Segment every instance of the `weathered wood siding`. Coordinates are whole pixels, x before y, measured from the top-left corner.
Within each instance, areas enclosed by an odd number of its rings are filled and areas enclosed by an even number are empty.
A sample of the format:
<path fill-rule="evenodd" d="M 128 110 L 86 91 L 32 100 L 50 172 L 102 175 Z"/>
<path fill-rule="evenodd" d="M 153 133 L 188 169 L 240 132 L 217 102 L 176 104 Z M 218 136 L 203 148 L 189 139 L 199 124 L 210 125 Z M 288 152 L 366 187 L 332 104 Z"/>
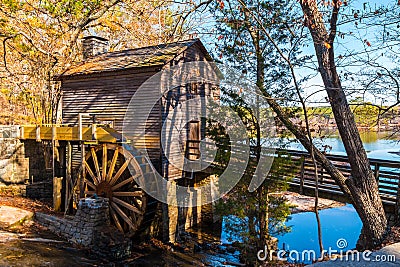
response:
<path fill-rule="evenodd" d="M 102 73 L 71 78 L 67 80 L 62 80 L 62 105 L 63 123 L 67 124 L 78 125 L 79 113 L 87 113 L 95 115 L 95 119 L 100 121 L 104 120 L 109 121 L 113 121 L 114 127 L 117 131 L 122 132 L 124 117 L 131 98 L 143 82 L 156 73 L 157 68 L 149 68 L 147 69 Z M 160 106 L 156 105 L 149 116 L 146 126 L 146 136 L 134 145 L 139 148 L 145 146 L 148 148 L 152 161 L 159 165 L 160 155 L 160 145 L 159 147 L 161 121 L 160 116 Z M 86 122 L 91 122 L 86 117 Z"/>
<path fill-rule="evenodd" d="M 131 98 L 143 82 L 160 70 L 159 66 L 108 72 L 103 72 L 62 78 L 62 105 L 63 123 L 77 125 L 79 113 L 88 113 L 96 115 L 96 119 L 114 121 L 114 128 L 118 131 L 122 131 L 124 116 Z M 190 99 L 202 96 L 219 95 L 218 91 L 213 90 L 212 86 L 205 84 L 197 84 L 195 91 L 192 85 L 176 88 L 172 92 L 165 94 L 163 99 L 153 109 L 146 123 L 146 137 L 134 139 L 134 146 L 138 148 L 146 147 L 153 163 L 161 172 L 166 179 L 176 179 L 185 177 L 184 173 L 178 168 L 170 164 L 161 146 L 161 138 L 170 143 L 169 153 L 176 155 L 185 154 L 186 148 L 186 141 L 189 135 L 189 127 L 179 133 L 174 133 L 174 136 L 161 136 L 161 127 L 176 105 Z M 210 60 L 201 42 L 196 42 L 175 58 L 164 68 L 186 62 Z M 200 124 L 200 139 L 204 138 L 205 125 Z M 148 100 L 143 99 L 143 104 Z"/>
<path fill-rule="evenodd" d="M 170 128 L 161 137 L 161 139 L 166 145 L 162 154 L 162 163 L 163 175 L 166 179 L 171 180 L 190 177 L 190 174 L 183 171 L 178 166 L 183 163 L 182 155 L 187 155 L 188 146 L 186 141 L 189 139 L 190 131 L 190 127 L 187 119 L 178 114 L 182 113 L 181 106 L 185 106 L 180 103 L 182 103 L 189 100 L 206 96 L 215 96 L 215 91 L 211 85 L 202 83 L 195 83 L 175 88 L 164 95 L 162 99 L 161 111 L 162 115 L 162 122 L 167 124 L 166 129 Z M 174 60 L 171 65 L 179 64 L 184 62 L 203 61 L 208 60 L 204 50 L 199 43 L 195 43 Z M 191 104 L 189 114 L 200 113 L 201 105 L 192 105 Z M 200 134 L 198 139 L 203 139 L 205 135 L 205 125 L 199 121 Z M 172 131 L 173 127 L 181 129 L 179 131 Z M 171 165 L 171 159 L 174 159 L 178 161 Z M 168 155 L 170 159 L 168 159 L 166 155 Z"/>

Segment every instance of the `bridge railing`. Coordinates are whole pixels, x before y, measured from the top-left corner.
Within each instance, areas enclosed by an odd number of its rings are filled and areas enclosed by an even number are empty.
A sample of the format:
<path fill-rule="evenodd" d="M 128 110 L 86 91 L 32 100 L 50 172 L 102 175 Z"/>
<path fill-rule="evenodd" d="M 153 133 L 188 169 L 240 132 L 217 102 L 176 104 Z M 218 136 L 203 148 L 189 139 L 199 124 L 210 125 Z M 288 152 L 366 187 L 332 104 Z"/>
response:
<path fill-rule="evenodd" d="M 379 187 L 379 191 L 381 198 L 385 205 L 400 207 L 400 161 L 394 161 L 370 158 L 370 163 Z M 314 166 L 308 152 L 293 150 L 281 150 L 277 149 L 275 155 L 277 157 L 279 151 L 287 153 L 291 158 L 294 164 L 288 164 L 281 167 L 291 169 L 289 173 L 293 173 L 293 168 L 295 168 L 295 174 L 290 183 L 291 186 L 298 187 L 301 194 L 307 189 L 315 189 Z M 317 170 L 319 175 L 319 179 L 318 183 L 320 191 L 330 194 L 339 195 L 344 195 L 335 181 L 320 164 L 317 164 Z M 350 177 L 351 171 L 347 156 L 327 154 L 327 158 L 342 172 L 345 177 Z M 198 145 L 201 141 L 196 141 L 188 140 L 188 147 L 198 149 L 195 153 L 197 158 L 199 158 L 201 151 Z M 255 147 L 250 147 L 250 157 L 255 159 Z M 215 145 L 211 143 L 204 143 L 206 147 L 215 147 Z M 221 165 L 213 164 L 214 168 L 219 168 Z"/>
<path fill-rule="evenodd" d="M 400 162 L 387 160 L 376 159 L 370 158 L 370 163 L 379 187 L 379 192 L 383 202 L 388 205 L 399 205 L 400 195 Z M 296 175 L 292 182 L 292 186 L 298 186 L 300 192 L 307 188 L 315 188 L 314 167 L 308 152 L 289 150 L 287 152 L 291 155 L 293 160 L 301 160 L 301 166 L 299 171 Z M 322 166 L 318 164 L 319 183 L 318 183 L 320 191 L 324 191 L 328 193 L 339 194 L 337 195 L 343 194 L 339 187 Z M 350 177 L 351 168 L 350 167 L 347 156 L 335 155 L 329 155 L 328 153 L 327 158 L 331 160 L 334 165 L 342 172 L 345 177 Z"/>

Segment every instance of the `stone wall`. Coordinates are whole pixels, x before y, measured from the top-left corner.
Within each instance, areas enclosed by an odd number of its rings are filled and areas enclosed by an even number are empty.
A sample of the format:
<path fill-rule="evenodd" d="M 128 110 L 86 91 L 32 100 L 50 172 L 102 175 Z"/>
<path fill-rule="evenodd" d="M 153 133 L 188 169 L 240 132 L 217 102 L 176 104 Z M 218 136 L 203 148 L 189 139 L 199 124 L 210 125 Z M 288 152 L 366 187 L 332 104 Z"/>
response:
<path fill-rule="evenodd" d="M 26 192 L 25 196 L 32 199 L 45 200 L 52 199 L 53 197 L 53 181 L 52 179 L 48 181 L 38 182 L 36 182 L 32 184 L 29 184 L 25 186 L 26 188 L 25 192 Z"/>
<path fill-rule="evenodd" d="M 163 230 L 169 233 L 166 241 L 174 243 L 180 241 L 180 235 L 192 227 L 201 225 L 202 223 L 207 224 L 215 223 L 219 218 L 215 214 L 214 205 L 212 202 L 212 198 L 215 192 L 211 192 L 210 187 L 201 187 L 205 185 L 216 181 L 217 177 L 214 175 L 205 175 L 199 182 L 195 183 L 193 187 L 188 187 L 188 192 L 187 199 L 180 199 L 176 194 L 176 181 L 169 182 L 168 195 L 167 197 L 169 205 L 167 210 L 164 211 L 169 214 L 164 218 L 169 221 L 163 225 L 168 228 Z M 206 189 L 210 189 L 207 192 Z"/>
<path fill-rule="evenodd" d="M 175 241 L 179 241 L 180 235 L 189 229 L 201 223 L 201 190 L 197 190 L 192 188 L 188 193 L 188 200 L 182 200 L 181 205 L 183 201 L 187 202 L 185 203 L 186 207 L 180 206 L 178 207 L 174 201 L 169 202 L 173 205 L 169 205 L 168 209 L 169 217 L 169 241 L 174 243 Z"/>
<path fill-rule="evenodd" d="M 33 140 L 25 140 L 21 141 L 19 138 L 19 126 L 0 126 L 0 193 L 10 195 L 20 195 L 38 199 L 45 199 L 52 198 L 52 168 L 46 168 L 45 156 L 47 147 L 44 143 Z M 47 149 L 47 154 L 51 153 L 51 149 Z"/>
<path fill-rule="evenodd" d="M 201 197 L 202 204 L 200 213 L 201 212 L 202 216 L 201 221 L 202 223 L 210 225 L 215 223 L 219 221 L 221 221 L 221 217 L 218 215 L 216 215 L 214 201 L 216 201 L 212 198 L 214 197 L 216 192 L 211 192 L 211 187 L 207 187 L 208 191 L 206 192 L 202 192 Z M 212 175 L 208 175 L 201 180 L 197 185 L 199 187 L 203 186 L 210 183 L 213 183 L 214 185 L 218 183 L 218 175 L 210 174 Z M 212 187 L 216 189 L 218 188 L 216 187 Z"/>
<path fill-rule="evenodd" d="M 40 182 L 44 181 L 48 181 L 52 179 L 52 174 L 53 174 L 51 161 L 52 149 L 48 144 L 35 141 L 37 140 L 23 140 L 24 152 L 24 156 L 29 162 L 29 181 L 32 183 Z M 46 164 L 46 156 L 48 161 Z"/>
<path fill-rule="evenodd" d="M 74 217 L 62 218 L 41 213 L 36 213 L 35 218 L 40 224 L 46 227 L 51 231 L 66 238 L 70 243 L 88 248 L 93 252 L 103 257 L 111 259 L 121 259 L 130 256 L 132 244 L 131 240 L 124 237 L 117 229 L 110 225 L 108 198 L 101 198 L 93 199 L 87 198 L 80 200 L 77 212 Z"/>
<path fill-rule="evenodd" d="M 18 138 L 19 130 L 19 126 L 0 126 L 0 184 L 6 185 L 15 184 L 22 184 L 26 182 L 29 178 L 29 160 L 25 156 L 25 149 L 24 144 L 20 142 Z"/>

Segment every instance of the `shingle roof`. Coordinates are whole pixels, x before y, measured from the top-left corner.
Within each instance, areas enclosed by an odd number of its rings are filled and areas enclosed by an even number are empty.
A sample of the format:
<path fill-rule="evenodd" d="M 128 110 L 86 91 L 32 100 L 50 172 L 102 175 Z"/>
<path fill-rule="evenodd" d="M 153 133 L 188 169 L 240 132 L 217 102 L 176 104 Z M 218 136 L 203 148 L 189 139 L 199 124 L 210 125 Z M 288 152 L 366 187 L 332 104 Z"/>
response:
<path fill-rule="evenodd" d="M 132 68 L 137 68 L 164 65 L 178 55 L 197 42 L 201 41 L 198 39 L 193 39 L 191 40 L 181 41 L 172 43 L 155 45 L 155 46 L 144 47 L 114 52 L 109 52 L 86 60 L 71 67 L 62 73 L 54 78 L 58 79 L 67 76 L 96 73 L 106 71 L 114 71 Z"/>

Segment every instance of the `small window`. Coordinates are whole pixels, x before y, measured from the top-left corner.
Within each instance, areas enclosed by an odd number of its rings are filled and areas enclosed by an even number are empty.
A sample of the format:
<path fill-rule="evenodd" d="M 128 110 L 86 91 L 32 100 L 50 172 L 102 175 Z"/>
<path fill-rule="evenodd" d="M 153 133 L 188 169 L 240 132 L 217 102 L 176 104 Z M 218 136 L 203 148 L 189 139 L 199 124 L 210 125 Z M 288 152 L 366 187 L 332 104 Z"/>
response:
<path fill-rule="evenodd" d="M 187 158 L 190 160 L 195 160 L 200 158 L 200 139 L 200 122 L 198 121 L 190 121 L 187 125 L 187 136 L 188 134 L 187 143 Z"/>
<path fill-rule="evenodd" d="M 196 83 L 192 83 L 191 89 L 191 93 L 194 95 L 197 95 L 198 93 L 198 84 Z"/>
<path fill-rule="evenodd" d="M 11 131 L 9 130 L 4 130 L 2 133 L 2 138 L 11 138 Z"/>

